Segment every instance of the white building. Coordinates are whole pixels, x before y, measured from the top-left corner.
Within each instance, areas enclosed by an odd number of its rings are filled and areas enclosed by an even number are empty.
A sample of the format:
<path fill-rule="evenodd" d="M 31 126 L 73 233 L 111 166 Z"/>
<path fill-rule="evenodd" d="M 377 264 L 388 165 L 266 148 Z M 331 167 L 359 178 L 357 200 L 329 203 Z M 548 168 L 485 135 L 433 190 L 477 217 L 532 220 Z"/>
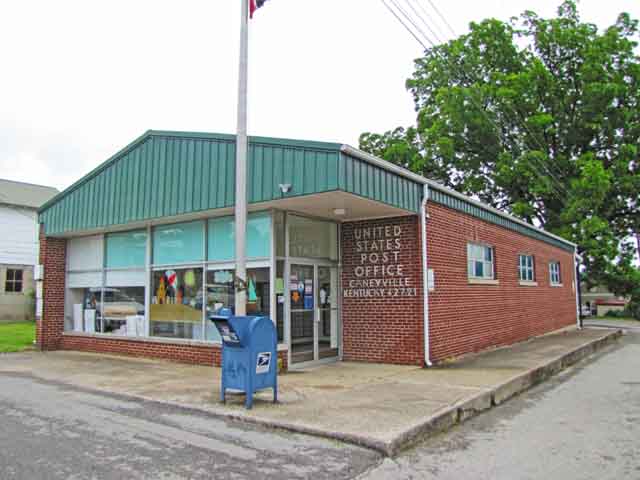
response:
<path fill-rule="evenodd" d="M 37 219 L 37 209 L 58 192 L 55 188 L 0 179 L 0 320 L 20 320 L 33 318 L 34 313 L 36 290 L 33 278 L 34 274 L 34 267 L 38 262 L 38 241 L 39 235 Z"/>

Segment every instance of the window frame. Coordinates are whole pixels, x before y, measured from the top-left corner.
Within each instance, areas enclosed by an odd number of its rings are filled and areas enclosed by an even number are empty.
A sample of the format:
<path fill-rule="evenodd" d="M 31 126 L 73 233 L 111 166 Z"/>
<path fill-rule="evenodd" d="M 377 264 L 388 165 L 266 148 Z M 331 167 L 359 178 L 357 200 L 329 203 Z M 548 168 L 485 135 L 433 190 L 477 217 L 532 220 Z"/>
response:
<path fill-rule="evenodd" d="M 562 284 L 561 269 L 561 265 L 559 261 L 549 261 L 549 279 L 550 285 L 555 286 L 561 286 Z M 557 267 L 557 272 L 554 272 L 554 267 Z M 557 274 L 557 280 L 554 278 Z"/>
<path fill-rule="evenodd" d="M 535 256 L 532 254 L 523 253 L 518 255 L 518 277 L 520 282 L 532 283 L 536 282 Z M 530 258 L 530 266 L 528 261 Z M 526 261 L 523 264 L 523 259 Z M 523 273 L 525 274 L 523 277 Z"/>
<path fill-rule="evenodd" d="M 24 293 L 24 269 L 16 268 L 7 268 L 6 270 L 4 286 L 4 292 L 7 293 L 21 294 Z M 13 278 L 9 279 L 10 272 L 13 273 Z M 15 278 L 17 273 L 19 273 L 19 279 Z M 19 285 L 19 289 L 16 290 L 16 286 Z M 9 288 L 10 284 L 13 287 Z"/>
<path fill-rule="evenodd" d="M 495 255 L 495 247 L 487 244 L 475 242 L 467 242 L 467 275 L 469 280 L 491 281 L 496 280 Z M 473 257 L 473 247 L 479 247 L 483 249 L 483 254 L 482 258 Z M 475 274 L 478 261 L 483 264 L 483 276 L 478 276 Z M 488 264 L 490 267 L 490 276 L 484 275 L 485 269 Z M 486 251 L 490 252 L 491 260 L 486 260 Z M 473 261 L 473 269 L 471 267 Z"/>

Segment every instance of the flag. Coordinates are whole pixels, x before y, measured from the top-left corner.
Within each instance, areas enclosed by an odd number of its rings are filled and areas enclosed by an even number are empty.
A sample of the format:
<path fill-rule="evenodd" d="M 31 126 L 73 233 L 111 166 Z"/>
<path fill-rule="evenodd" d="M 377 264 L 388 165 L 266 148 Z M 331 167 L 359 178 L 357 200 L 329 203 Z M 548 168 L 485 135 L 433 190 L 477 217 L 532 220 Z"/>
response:
<path fill-rule="evenodd" d="M 250 0 L 250 5 L 249 3 L 250 11 L 250 18 L 253 18 L 253 14 L 257 9 L 262 7 L 266 1 L 267 0 Z"/>

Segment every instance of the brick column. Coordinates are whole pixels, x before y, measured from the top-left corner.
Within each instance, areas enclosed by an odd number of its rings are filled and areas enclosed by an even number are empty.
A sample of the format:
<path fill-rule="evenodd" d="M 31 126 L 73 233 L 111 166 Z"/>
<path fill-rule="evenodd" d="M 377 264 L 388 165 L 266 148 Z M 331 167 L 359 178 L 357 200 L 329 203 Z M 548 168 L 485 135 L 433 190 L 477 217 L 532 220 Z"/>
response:
<path fill-rule="evenodd" d="M 344 360 L 419 365 L 424 363 L 422 275 L 421 258 L 420 223 L 417 215 L 392 218 L 343 223 L 341 243 L 342 257 L 342 290 L 343 356 Z"/>
<path fill-rule="evenodd" d="M 66 239 L 46 237 L 44 233 L 44 228 L 41 224 L 39 240 L 40 244 L 39 263 L 44 266 L 43 297 L 43 309 L 41 317 L 36 321 L 36 344 L 40 350 L 54 350 L 59 349 L 64 329 L 64 312 L 66 249 Z"/>

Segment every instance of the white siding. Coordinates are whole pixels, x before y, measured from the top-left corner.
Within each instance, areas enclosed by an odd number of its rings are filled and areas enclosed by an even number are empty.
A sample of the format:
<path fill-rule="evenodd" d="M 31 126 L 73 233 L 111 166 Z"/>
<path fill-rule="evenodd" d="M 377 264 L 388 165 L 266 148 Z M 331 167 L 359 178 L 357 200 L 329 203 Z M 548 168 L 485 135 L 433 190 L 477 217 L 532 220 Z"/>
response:
<path fill-rule="evenodd" d="M 0 264 L 32 265 L 36 265 L 38 260 L 38 232 L 37 215 L 35 211 L 18 207 L 11 207 L 0 205 Z"/>

